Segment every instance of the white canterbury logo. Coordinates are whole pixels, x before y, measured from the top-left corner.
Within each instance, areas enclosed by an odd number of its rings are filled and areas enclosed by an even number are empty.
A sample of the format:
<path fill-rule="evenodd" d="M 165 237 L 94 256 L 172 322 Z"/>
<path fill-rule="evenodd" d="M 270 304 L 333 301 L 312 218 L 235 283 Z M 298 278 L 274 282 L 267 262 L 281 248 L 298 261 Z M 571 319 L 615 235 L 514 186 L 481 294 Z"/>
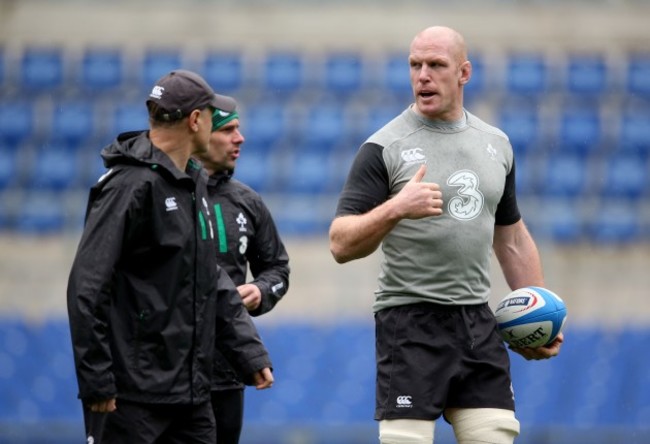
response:
<path fill-rule="evenodd" d="M 160 99 L 162 96 L 165 88 L 157 85 L 155 86 L 154 86 L 150 94 L 150 97 L 157 99 Z"/>
<path fill-rule="evenodd" d="M 412 408 L 412 396 L 407 395 L 397 396 L 396 403 L 398 408 Z"/>
<path fill-rule="evenodd" d="M 422 154 L 422 148 L 411 148 L 413 149 L 408 149 L 401 152 L 401 157 L 404 161 L 408 163 L 412 163 L 421 162 L 425 160 L 426 158 L 424 154 Z"/>
<path fill-rule="evenodd" d="M 166 211 L 171 211 L 178 210 L 178 207 L 175 199 L 177 199 L 174 197 L 169 197 L 165 199 Z"/>

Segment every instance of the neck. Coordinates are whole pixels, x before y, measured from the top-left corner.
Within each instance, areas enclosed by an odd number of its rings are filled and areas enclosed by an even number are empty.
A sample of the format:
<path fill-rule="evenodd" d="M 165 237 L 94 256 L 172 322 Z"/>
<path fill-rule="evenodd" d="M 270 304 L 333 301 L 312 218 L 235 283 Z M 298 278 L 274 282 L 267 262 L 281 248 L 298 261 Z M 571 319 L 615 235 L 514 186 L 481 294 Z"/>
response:
<path fill-rule="evenodd" d="M 161 129 L 159 128 L 150 130 L 150 139 L 153 145 L 165 153 L 179 170 L 184 172 L 192 152 L 190 144 L 186 137 L 181 137 L 178 132 L 171 129 Z"/>

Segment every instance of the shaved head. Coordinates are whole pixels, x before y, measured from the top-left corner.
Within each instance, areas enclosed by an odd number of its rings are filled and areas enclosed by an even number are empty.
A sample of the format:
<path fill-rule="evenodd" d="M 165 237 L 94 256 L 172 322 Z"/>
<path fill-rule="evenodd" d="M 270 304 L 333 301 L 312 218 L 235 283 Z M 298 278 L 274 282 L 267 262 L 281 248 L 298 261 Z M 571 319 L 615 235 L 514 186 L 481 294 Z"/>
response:
<path fill-rule="evenodd" d="M 467 50 L 464 38 L 460 33 L 451 28 L 443 26 L 432 26 L 423 30 L 416 35 L 412 41 L 411 46 L 411 50 L 419 46 L 440 45 L 446 47 L 449 53 L 459 65 L 467 60 Z"/>

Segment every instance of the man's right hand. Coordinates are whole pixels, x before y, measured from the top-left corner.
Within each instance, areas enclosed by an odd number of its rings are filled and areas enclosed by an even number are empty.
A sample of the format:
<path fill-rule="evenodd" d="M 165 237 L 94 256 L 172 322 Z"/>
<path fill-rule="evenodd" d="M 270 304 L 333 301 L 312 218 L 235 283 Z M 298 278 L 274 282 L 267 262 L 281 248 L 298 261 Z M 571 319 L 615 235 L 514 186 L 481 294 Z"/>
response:
<path fill-rule="evenodd" d="M 442 208 L 443 206 L 442 194 L 438 184 L 429 182 L 421 182 L 426 172 L 426 165 L 423 164 L 409 181 L 393 199 L 393 203 L 398 211 L 402 213 L 402 218 L 411 219 L 417 219 L 434 216 L 440 216 L 443 212 Z"/>
<path fill-rule="evenodd" d="M 107 413 L 112 412 L 116 410 L 116 400 L 117 399 L 113 398 L 108 400 L 98 402 L 90 404 L 89 408 L 92 412 L 101 413 Z"/>

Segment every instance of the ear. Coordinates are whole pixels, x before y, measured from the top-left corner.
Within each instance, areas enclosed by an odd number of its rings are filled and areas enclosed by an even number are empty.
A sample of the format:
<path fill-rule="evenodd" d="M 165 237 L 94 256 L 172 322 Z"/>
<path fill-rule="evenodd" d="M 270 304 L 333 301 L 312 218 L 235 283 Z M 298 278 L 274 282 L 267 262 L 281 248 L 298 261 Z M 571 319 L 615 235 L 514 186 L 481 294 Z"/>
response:
<path fill-rule="evenodd" d="M 464 85 L 468 83 L 471 77 L 472 72 L 472 68 L 471 63 L 468 59 L 467 61 L 463 62 L 460 67 L 460 77 L 459 81 L 461 85 Z"/>
<path fill-rule="evenodd" d="M 188 123 L 189 129 L 193 132 L 198 132 L 199 128 L 199 123 L 201 115 L 201 111 L 197 109 L 195 109 L 189 114 L 188 119 Z"/>

